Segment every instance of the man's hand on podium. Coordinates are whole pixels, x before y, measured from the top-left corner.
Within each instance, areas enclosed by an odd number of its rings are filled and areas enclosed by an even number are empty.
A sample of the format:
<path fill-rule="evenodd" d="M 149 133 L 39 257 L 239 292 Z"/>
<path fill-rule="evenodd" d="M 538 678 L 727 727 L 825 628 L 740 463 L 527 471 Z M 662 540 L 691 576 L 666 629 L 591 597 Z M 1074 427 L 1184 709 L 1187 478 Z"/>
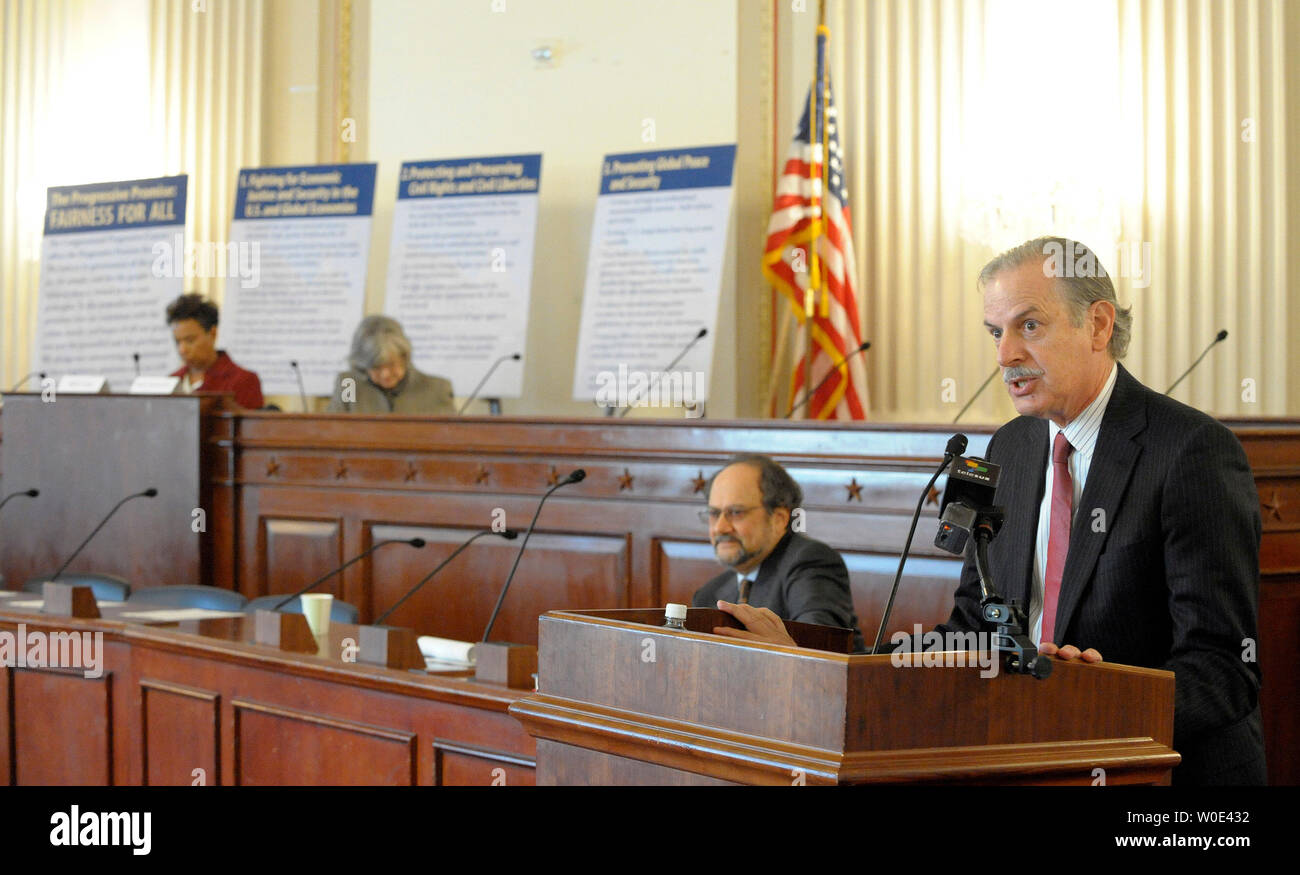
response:
<path fill-rule="evenodd" d="M 747 629 L 743 630 L 726 627 L 714 627 L 713 632 L 720 635 L 789 646 L 798 646 L 788 634 L 781 618 L 768 608 L 755 608 L 749 605 L 736 604 L 720 600 L 716 603 L 718 609 L 730 614 L 743 624 Z"/>
<path fill-rule="evenodd" d="M 1037 647 L 1040 653 L 1050 656 L 1054 655 L 1061 659 L 1070 660 L 1081 657 L 1086 663 L 1094 663 L 1103 661 L 1102 655 L 1095 648 L 1089 648 L 1081 652 L 1075 645 L 1067 645 L 1060 647 L 1051 642 L 1043 642 Z"/>

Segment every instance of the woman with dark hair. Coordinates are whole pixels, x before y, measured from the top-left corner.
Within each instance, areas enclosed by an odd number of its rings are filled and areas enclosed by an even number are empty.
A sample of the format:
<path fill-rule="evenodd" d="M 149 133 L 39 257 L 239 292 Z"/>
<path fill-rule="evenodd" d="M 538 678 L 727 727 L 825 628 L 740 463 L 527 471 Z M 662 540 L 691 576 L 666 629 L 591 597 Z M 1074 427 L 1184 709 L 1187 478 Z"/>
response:
<path fill-rule="evenodd" d="M 400 324 L 392 318 L 373 314 L 363 319 L 355 331 L 349 358 L 351 369 L 338 375 L 328 408 L 330 412 L 382 413 L 452 415 L 456 412 L 451 383 L 443 378 L 424 374 L 411 365 L 412 347 Z"/>
<path fill-rule="evenodd" d="M 199 295 L 191 293 L 179 296 L 166 308 L 166 320 L 184 365 L 171 375 L 181 378 L 181 390 L 187 394 L 194 392 L 233 392 L 237 405 L 247 409 L 261 409 L 264 403 L 259 377 L 256 373 L 242 369 L 232 361 L 226 352 L 216 348 L 219 314 L 217 306 Z"/>

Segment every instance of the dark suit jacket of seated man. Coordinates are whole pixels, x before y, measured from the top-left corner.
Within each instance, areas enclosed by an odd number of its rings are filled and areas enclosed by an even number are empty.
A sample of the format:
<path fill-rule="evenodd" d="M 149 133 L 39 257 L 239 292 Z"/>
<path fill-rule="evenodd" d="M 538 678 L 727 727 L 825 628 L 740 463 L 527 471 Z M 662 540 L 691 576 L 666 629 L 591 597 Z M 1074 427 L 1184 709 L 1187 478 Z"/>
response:
<path fill-rule="evenodd" d="M 847 568 L 840 554 L 828 545 L 790 530 L 759 567 L 756 578 L 749 589 L 747 604 L 758 608 L 767 607 L 784 620 L 852 629 L 854 652 L 864 652 L 866 647 L 853 606 Z M 729 570 L 712 579 L 694 594 L 693 607 L 714 607 L 718 600 L 736 602 L 739 597 L 739 574 Z"/>

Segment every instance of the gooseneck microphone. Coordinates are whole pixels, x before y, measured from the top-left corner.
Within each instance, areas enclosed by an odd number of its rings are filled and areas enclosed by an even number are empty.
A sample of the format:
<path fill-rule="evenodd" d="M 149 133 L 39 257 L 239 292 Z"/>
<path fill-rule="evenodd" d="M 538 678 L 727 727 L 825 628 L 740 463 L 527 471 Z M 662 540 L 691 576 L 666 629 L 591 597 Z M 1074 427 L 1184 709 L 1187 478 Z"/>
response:
<path fill-rule="evenodd" d="M 958 433 L 952 436 L 947 443 L 942 461 L 924 488 L 917 503 L 906 540 L 893 581 L 891 591 L 880 624 L 876 638 L 870 652 L 879 653 L 880 645 L 889 620 L 900 583 L 902 574 L 923 505 L 934 483 L 956 456 L 960 456 L 966 449 L 968 442 L 966 435 Z"/>
<path fill-rule="evenodd" d="M 292 359 L 289 364 L 294 371 L 296 376 L 300 394 L 300 398 L 303 412 L 308 412 L 306 396 L 304 384 L 298 361 Z"/>
<path fill-rule="evenodd" d="M 274 612 L 279 610 L 294 599 L 304 594 L 319 584 L 344 570 L 348 567 L 386 545 L 397 543 L 407 544 L 417 549 L 425 547 L 425 541 L 419 537 L 409 539 L 386 539 L 380 541 L 335 569 L 310 583 L 296 592 L 292 593 L 269 609 Z"/>
<path fill-rule="evenodd" d="M 515 540 L 519 534 L 513 530 L 494 531 L 490 528 L 477 532 L 456 548 L 444 561 L 439 564 L 387 610 L 376 619 L 371 625 L 379 626 L 390 615 L 407 600 L 417 592 L 477 539 L 487 535 L 496 534 L 507 540 Z"/>
<path fill-rule="evenodd" d="M 801 407 L 808 403 L 829 379 L 837 373 L 843 373 L 842 369 L 852 357 L 866 351 L 871 345 L 870 340 L 862 343 L 859 347 L 842 358 L 811 391 L 806 393 L 802 399 L 790 408 L 784 418 L 788 419 Z"/>
<path fill-rule="evenodd" d="M 543 505 L 550 495 L 560 488 L 569 484 L 580 482 L 585 479 L 586 473 L 584 469 L 577 469 L 548 489 L 539 502 L 531 522 L 526 532 L 517 555 L 490 617 L 482 639 L 483 644 L 487 642 L 496 619 L 499 613 L 524 551 L 538 519 Z"/>
<path fill-rule="evenodd" d="M 12 499 L 19 496 L 36 497 L 40 494 L 38 489 L 33 488 L 31 489 L 16 491 L 3 498 L 0 502 L 0 510 Z"/>
<path fill-rule="evenodd" d="M 1228 334 L 1227 329 L 1221 329 L 1218 333 L 1215 338 L 1185 372 L 1175 380 L 1173 384 L 1167 389 L 1165 394 L 1168 395 L 1194 370 L 1210 351 L 1213 347 L 1227 338 Z"/>
<path fill-rule="evenodd" d="M 38 376 L 42 382 L 46 377 L 46 372 L 42 371 L 37 372 L 32 372 L 23 377 L 18 383 L 8 390 L 10 392 L 17 392 L 19 388 L 28 382 L 33 376 Z"/>
<path fill-rule="evenodd" d="M 46 582 L 54 582 L 91 540 L 113 516 L 122 505 L 135 498 L 144 497 L 151 498 L 157 496 L 159 490 L 151 487 L 142 492 L 129 495 L 119 501 L 68 558 Z M 29 489 L 28 494 L 34 492 Z"/>
<path fill-rule="evenodd" d="M 140 362 L 140 352 L 133 352 L 132 355 L 134 362 L 135 372 L 135 376 L 138 377 L 141 375 Z"/>
<path fill-rule="evenodd" d="M 995 368 L 961 409 L 954 418 L 952 422 L 954 425 L 973 404 L 978 397 L 982 394 L 994 377 L 998 375 L 1002 370 L 1000 366 Z"/>
<path fill-rule="evenodd" d="M 466 400 L 457 412 L 457 415 L 463 414 L 467 408 L 478 396 L 478 394 L 499 365 L 505 361 L 510 360 L 519 361 L 521 358 L 521 354 L 517 352 L 502 356 L 493 363 Z"/>
<path fill-rule="evenodd" d="M 673 367 L 692 349 L 697 342 L 706 336 L 708 332 L 708 328 L 701 328 L 697 334 L 692 338 L 666 368 L 654 374 L 646 386 L 643 394 L 648 393 L 662 373 L 671 372 Z M 625 417 L 635 405 L 634 401 L 640 401 L 639 397 L 635 399 L 629 397 L 627 406 L 623 408 L 620 417 Z M 610 416 L 615 408 L 611 407 L 606 415 Z"/>

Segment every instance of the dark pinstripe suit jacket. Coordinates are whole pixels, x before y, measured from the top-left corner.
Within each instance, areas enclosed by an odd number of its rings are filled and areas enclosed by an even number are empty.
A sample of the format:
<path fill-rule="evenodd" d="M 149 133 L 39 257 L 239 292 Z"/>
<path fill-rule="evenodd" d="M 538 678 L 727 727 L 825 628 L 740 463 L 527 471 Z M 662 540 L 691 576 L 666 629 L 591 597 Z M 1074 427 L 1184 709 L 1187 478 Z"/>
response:
<path fill-rule="evenodd" d="M 1243 661 L 1244 639 L 1257 640 L 1258 561 L 1261 526 L 1257 493 L 1245 453 L 1233 433 L 1210 416 L 1145 388 L 1120 365 L 1113 393 L 1104 415 L 1086 485 L 1074 517 L 1055 624 L 1057 643 L 1096 648 L 1107 661 L 1175 671 L 1175 747 L 1184 759 L 1172 778 L 1179 784 L 1245 784 L 1265 782 L 1263 743 L 1257 699 L 1261 676 L 1257 661 Z M 993 581 L 1002 595 L 1028 609 L 1039 507 L 1043 496 L 1048 453 L 1048 420 L 1022 416 L 1001 427 L 988 444 L 988 459 L 1003 465 L 995 501 L 1007 511 L 1006 524 L 988 550 Z M 939 629 L 980 630 L 979 587 L 973 561 L 967 559 L 950 620 Z"/>

